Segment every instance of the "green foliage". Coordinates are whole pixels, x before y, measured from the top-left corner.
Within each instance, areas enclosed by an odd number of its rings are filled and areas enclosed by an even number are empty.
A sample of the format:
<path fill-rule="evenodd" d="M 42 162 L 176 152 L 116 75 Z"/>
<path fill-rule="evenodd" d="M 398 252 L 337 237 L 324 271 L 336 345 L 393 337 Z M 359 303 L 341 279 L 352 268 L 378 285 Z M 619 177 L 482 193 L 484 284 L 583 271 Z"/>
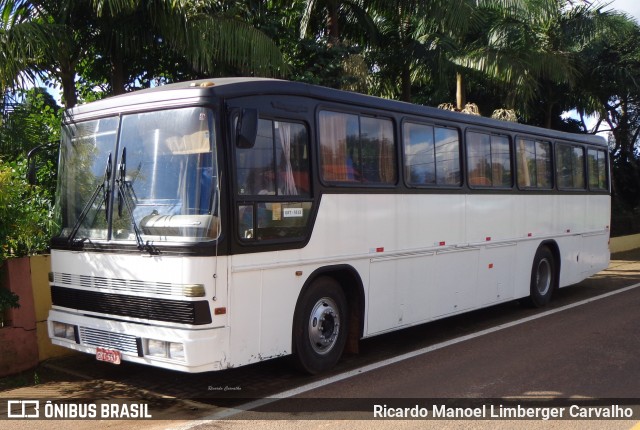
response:
<path fill-rule="evenodd" d="M 59 136 L 61 111 L 48 93 L 39 87 L 23 92 L 16 92 L 12 94 L 14 102 L 10 111 L 5 111 L 0 124 L 0 268 L 7 259 L 40 253 L 47 251 L 50 237 L 53 231 L 52 206 L 55 187 L 55 173 L 57 169 L 56 151 L 51 151 L 39 160 L 39 167 L 36 173 L 39 186 L 28 185 L 26 177 L 27 169 L 26 153 L 30 150 Z M 18 307 L 18 296 L 0 286 L 0 321 L 8 308 Z"/>
<path fill-rule="evenodd" d="M 12 161 L 4 161 L 0 158 L 0 266 L 8 258 L 25 256 L 44 252 L 48 249 L 49 239 L 53 231 L 54 227 L 51 215 L 51 196 L 46 190 L 39 186 L 32 186 L 26 183 L 26 160 Z"/>
<path fill-rule="evenodd" d="M 14 308 L 19 308 L 19 296 L 5 288 L 0 287 L 0 327 L 3 327 L 5 322 L 5 314 L 9 309 Z"/>
<path fill-rule="evenodd" d="M 0 128 L 0 155 L 14 159 L 25 154 L 31 149 L 44 143 L 58 141 L 59 137 L 62 111 L 52 97 L 45 88 L 33 88 L 26 91 L 18 90 L 10 94 L 7 98 L 13 109 L 7 112 Z"/>
<path fill-rule="evenodd" d="M 358 82 L 358 77 L 345 73 L 345 62 L 349 59 L 358 54 L 359 48 L 347 47 L 341 45 L 333 46 L 328 45 L 322 40 L 311 40 L 305 39 L 299 43 L 292 59 L 291 77 L 293 80 L 340 89 L 346 89 Z"/>
<path fill-rule="evenodd" d="M 51 96 L 43 88 L 36 88 L 23 92 L 17 92 L 13 94 L 16 103 L 13 110 L 5 116 L 5 120 L 0 125 L 0 226 L 0 245 L 3 249 L 0 253 L 0 264 L 7 256 L 31 254 L 44 251 L 48 247 L 42 235 L 51 233 L 50 222 L 46 219 L 53 204 L 56 182 L 57 160 L 58 156 L 57 145 L 59 138 L 62 112 Z M 29 150 L 44 144 L 49 144 L 38 154 L 36 177 L 38 186 L 33 187 L 26 184 L 26 157 Z M 16 223 L 32 223 L 32 227 L 27 224 L 22 226 L 15 232 L 11 233 L 11 226 Z M 20 201 L 24 205 L 34 205 L 30 208 L 21 207 L 19 212 L 15 212 L 14 206 L 19 206 Z M 31 228 L 38 233 L 32 238 L 25 236 Z M 24 216 L 24 220 L 15 220 L 20 216 Z"/>
<path fill-rule="evenodd" d="M 13 292 L 5 288 L 0 288 L 0 313 L 6 310 L 13 308 L 20 308 L 19 301 L 19 296 Z"/>
<path fill-rule="evenodd" d="M 0 21 L 0 49 L 4 53 L 0 68 L 0 91 L 10 86 L 24 84 L 24 75 L 32 82 L 36 76 L 57 81 L 61 86 L 65 107 L 73 107 L 77 103 L 76 76 L 81 73 L 83 79 L 96 85 L 106 85 L 109 94 L 120 94 L 138 86 L 139 79 L 148 81 L 147 72 L 161 78 L 167 71 L 170 79 L 201 73 L 214 76 L 222 70 L 233 70 L 238 73 L 265 76 L 281 76 L 286 67 L 278 47 L 259 30 L 234 15 L 235 5 L 245 2 L 178 2 L 171 0 L 125 1 L 116 0 L 96 1 L 78 0 L 74 1 L 0 0 L 0 17 L 6 17 L 5 22 Z"/>

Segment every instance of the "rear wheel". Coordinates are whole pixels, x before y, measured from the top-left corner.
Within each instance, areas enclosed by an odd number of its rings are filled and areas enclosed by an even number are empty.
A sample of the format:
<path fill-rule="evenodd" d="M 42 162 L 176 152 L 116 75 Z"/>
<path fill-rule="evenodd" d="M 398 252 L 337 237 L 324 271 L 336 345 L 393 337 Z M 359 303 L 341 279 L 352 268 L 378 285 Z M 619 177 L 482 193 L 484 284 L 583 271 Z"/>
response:
<path fill-rule="evenodd" d="M 547 246 L 541 246 L 536 252 L 533 263 L 531 277 L 529 303 L 536 307 L 542 307 L 549 303 L 554 289 L 557 282 L 556 275 L 556 263 L 553 254 Z"/>
<path fill-rule="evenodd" d="M 334 366 L 340 358 L 343 352 L 346 340 L 347 330 L 347 302 L 341 287 L 333 278 L 326 277 L 316 279 L 299 299 L 294 316 L 293 336 L 294 354 L 296 365 L 302 370 L 308 373 L 315 374 L 326 370 Z"/>

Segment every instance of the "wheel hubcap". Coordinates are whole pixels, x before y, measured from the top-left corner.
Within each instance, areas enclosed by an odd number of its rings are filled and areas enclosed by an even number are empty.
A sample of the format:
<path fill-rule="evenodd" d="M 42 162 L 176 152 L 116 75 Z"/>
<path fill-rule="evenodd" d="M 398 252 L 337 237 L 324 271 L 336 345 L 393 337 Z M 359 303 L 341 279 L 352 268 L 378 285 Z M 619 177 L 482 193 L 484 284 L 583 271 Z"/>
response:
<path fill-rule="evenodd" d="M 547 259 L 542 259 L 539 263 L 537 268 L 536 275 L 536 287 L 539 293 L 539 294 L 543 296 L 547 294 L 551 286 L 551 265 Z"/>
<path fill-rule="evenodd" d="M 314 306 L 310 315 L 308 329 L 309 337 L 313 350 L 319 354 L 326 354 L 335 346 L 340 328 L 340 319 L 336 304 L 331 298 L 321 298 Z"/>

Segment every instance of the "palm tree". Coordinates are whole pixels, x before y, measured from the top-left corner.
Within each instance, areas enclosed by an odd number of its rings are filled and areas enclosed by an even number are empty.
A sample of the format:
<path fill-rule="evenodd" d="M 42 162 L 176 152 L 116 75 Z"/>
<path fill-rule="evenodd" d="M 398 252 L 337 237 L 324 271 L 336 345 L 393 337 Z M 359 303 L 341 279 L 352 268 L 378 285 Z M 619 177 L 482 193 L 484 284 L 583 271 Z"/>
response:
<path fill-rule="evenodd" d="M 363 0 L 348 0 L 344 1 L 332 0 L 305 0 L 305 7 L 300 22 L 300 39 L 307 37 L 312 16 L 324 12 L 326 16 L 321 20 L 324 24 L 324 28 L 320 29 L 315 29 L 320 33 L 326 33 L 329 46 L 333 46 L 347 42 L 363 43 L 371 36 L 375 30 L 375 26 L 371 17 L 367 10 L 366 6 L 367 2 Z"/>
<path fill-rule="evenodd" d="M 614 13 L 603 10 L 604 6 L 595 3 L 564 0 L 521 1 L 517 0 L 487 0 L 477 2 L 484 11 L 484 30 L 457 55 L 451 56 L 451 61 L 464 69 L 480 71 L 490 79 L 499 84 L 507 95 L 505 107 L 516 108 L 531 113 L 534 105 L 542 105 L 544 126 L 550 128 L 555 111 L 565 96 L 558 88 L 574 86 L 581 75 L 579 58 L 590 42 L 603 32 L 615 30 L 612 18 Z"/>
<path fill-rule="evenodd" d="M 378 43 L 371 51 L 378 74 L 381 93 L 389 97 L 397 97 L 404 101 L 412 101 L 412 88 L 417 84 L 428 84 L 435 87 L 442 76 L 451 70 L 451 62 L 447 60 L 447 53 L 457 52 L 459 35 L 463 35 L 476 25 L 476 19 L 473 13 L 473 0 L 434 0 L 427 2 L 416 0 L 400 0 L 392 1 L 374 0 L 368 5 L 379 33 Z"/>
<path fill-rule="evenodd" d="M 299 35 L 302 58 L 307 51 L 313 64 L 309 69 L 316 69 L 318 65 L 328 64 L 317 83 L 353 91 L 368 92 L 369 87 L 367 83 L 369 75 L 369 69 L 364 60 L 362 53 L 376 38 L 375 25 L 365 6 L 367 2 L 363 0 L 304 0 L 301 13 Z"/>
<path fill-rule="evenodd" d="M 279 50 L 265 35 L 246 24 L 224 13 L 217 2 L 192 3 L 167 0 L 95 0 L 91 2 L 80 0 L 0 0 L 0 16 L 7 18 L 10 26 L 4 28 L 7 39 L 13 40 L 15 46 L 28 46 L 38 53 L 37 58 L 24 49 L 3 51 L 11 59 L 0 64 L 0 73 L 10 84 L 16 84 L 17 75 L 31 77 L 37 73 L 47 73 L 61 83 L 65 105 L 70 108 L 77 102 L 75 79 L 79 60 L 90 60 L 89 56 L 108 60 L 110 64 L 111 88 L 114 93 L 124 92 L 127 78 L 126 67 L 133 60 L 140 57 L 150 45 L 157 44 L 168 53 L 181 56 L 199 73 L 213 73 L 221 65 L 230 65 L 243 74 L 274 75 L 282 73 L 284 66 Z M 17 22 L 27 26 L 34 33 L 41 32 L 49 37 L 33 37 L 32 32 L 19 32 Z M 52 38 L 53 30 L 58 30 Z"/>
<path fill-rule="evenodd" d="M 103 46 L 112 66 L 112 74 L 114 78 L 113 89 L 115 93 L 124 92 L 125 77 L 124 73 L 126 65 L 140 55 L 145 48 L 154 45 L 169 52 L 181 52 L 194 69 L 202 73 L 214 73 L 223 63 L 232 66 L 241 74 L 251 74 L 265 76 L 281 75 L 285 67 L 280 52 L 273 42 L 262 33 L 246 23 L 235 18 L 233 8 L 224 10 L 222 2 L 206 2 L 202 4 L 164 0 L 147 1 L 131 0 L 121 7 L 117 1 L 99 2 L 95 1 L 98 22 L 102 24 L 97 37 L 99 46 Z"/>
<path fill-rule="evenodd" d="M 0 0 L 0 92 L 4 95 L 6 90 L 16 84 L 21 85 L 26 82 L 34 80 L 39 71 L 36 65 L 44 53 L 42 49 L 49 41 L 55 27 L 46 25 L 40 20 L 38 8 L 27 8 L 23 0 Z"/>

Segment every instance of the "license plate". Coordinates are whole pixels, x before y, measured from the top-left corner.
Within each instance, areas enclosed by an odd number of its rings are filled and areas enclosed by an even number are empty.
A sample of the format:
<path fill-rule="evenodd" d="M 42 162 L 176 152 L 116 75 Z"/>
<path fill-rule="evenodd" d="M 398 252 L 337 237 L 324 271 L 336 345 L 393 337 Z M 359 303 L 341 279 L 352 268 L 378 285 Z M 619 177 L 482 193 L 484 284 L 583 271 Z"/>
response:
<path fill-rule="evenodd" d="M 114 364 L 121 364 L 121 355 L 120 351 L 99 347 L 97 347 L 96 352 L 96 360 L 101 361 L 108 362 Z"/>

